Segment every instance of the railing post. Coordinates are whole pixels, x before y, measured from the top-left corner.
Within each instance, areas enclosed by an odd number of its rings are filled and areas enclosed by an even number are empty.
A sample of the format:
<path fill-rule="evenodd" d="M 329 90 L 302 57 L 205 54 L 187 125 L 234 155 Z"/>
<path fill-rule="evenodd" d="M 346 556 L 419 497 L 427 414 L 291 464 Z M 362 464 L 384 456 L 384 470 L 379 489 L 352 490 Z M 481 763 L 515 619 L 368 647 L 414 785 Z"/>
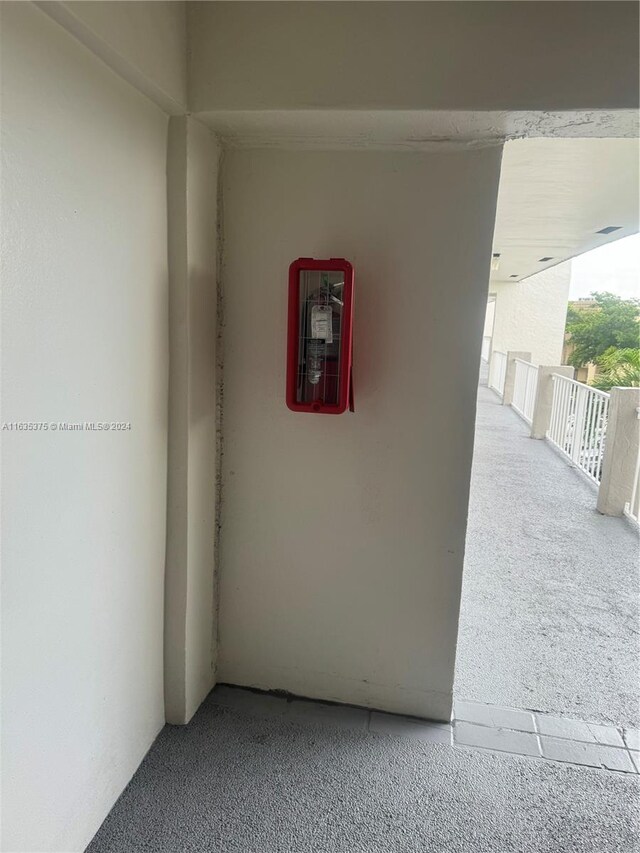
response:
<path fill-rule="evenodd" d="M 531 352 L 507 351 L 507 362 L 504 387 L 502 405 L 512 405 L 515 382 L 516 363 L 514 359 L 518 358 L 527 361 L 531 361 Z"/>
<path fill-rule="evenodd" d="M 553 399 L 553 382 L 552 377 L 554 373 L 573 379 L 574 373 L 574 367 L 564 365 L 562 366 L 538 366 L 538 379 L 530 437 L 536 439 L 544 439 L 549 428 Z"/>
<path fill-rule="evenodd" d="M 637 415 L 637 409 L 640 405 L 640 388 L 613 388 L 610 393 L 609 411 L 601 480 L 598 492 L 597 509 L 602 514 L 616 516 L 623 514 L 625 504 L 631 500 L 640 435 L 640 422 Z"/>

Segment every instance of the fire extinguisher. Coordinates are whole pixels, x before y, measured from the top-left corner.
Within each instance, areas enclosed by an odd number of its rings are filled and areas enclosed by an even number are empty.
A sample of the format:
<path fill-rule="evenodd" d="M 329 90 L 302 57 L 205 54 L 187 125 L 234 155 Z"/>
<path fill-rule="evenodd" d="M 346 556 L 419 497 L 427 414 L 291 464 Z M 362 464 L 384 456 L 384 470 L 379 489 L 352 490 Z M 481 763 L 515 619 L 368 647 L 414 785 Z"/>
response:
<path fill-rule="evenodd" d="M 287 406 L 294 411 L 341 414 L 352 401 L 352 379 L 353 268 L 345 259 L 318 260 L 299 259 L 291 264 L 289 276 L 289 309 L 287 375 Z"/>

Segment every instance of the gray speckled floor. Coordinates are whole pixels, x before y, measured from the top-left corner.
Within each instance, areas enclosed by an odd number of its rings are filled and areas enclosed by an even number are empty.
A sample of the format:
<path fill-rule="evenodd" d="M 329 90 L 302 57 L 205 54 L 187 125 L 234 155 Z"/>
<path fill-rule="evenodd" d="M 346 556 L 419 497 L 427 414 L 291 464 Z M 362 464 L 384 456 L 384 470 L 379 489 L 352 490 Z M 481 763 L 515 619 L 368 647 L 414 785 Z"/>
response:
<path fill-rule="evenodd" d="M 545 442 L 529 439 L 527 426 L 509 407 L 503 407 L 495 393 L 480 385 L 455 688 L 461 698 L 517 708 L 529 708 L 585 720 L 639 726 L 640 674 L 638 551 L 638 537 L 626 520 L 601 516 L 595 510 L 596 490 Z"/>
<path fill-rule="evenodd" d="M 638 776 L 547 763 L 531 759 L 465 750 L 413 738 L 366 731 L 339 711 L 334 723 L 319 718 L 289 719 L 265 696 L 265 711 L 217 706 L 214 691 L 188 727 L 166 727 L 88 849 L 87 853 L 364 853 L 631 853 L 637 849 Z"/>
<path fill-rule="evenodd" d="M 91 844 L 86 853 L 356 853 L 631 853 L 638 850 L 638 776 L 456 747 L 423 736 L 411 722 L 378 719 L 379 731 L 367 730 L 362 711 L 292 703 L 221 689 L 214 691 L 187 728 L 166 726 Z M 638 723 L 638 646 L 636 538 L 624 521 L 597 516 L 594 491 L 542 442 L 530 441 L 525 425 L 487 389 L 481 387 L 456 685 L 458 695 L 471 700 L 628 725 Z"/>

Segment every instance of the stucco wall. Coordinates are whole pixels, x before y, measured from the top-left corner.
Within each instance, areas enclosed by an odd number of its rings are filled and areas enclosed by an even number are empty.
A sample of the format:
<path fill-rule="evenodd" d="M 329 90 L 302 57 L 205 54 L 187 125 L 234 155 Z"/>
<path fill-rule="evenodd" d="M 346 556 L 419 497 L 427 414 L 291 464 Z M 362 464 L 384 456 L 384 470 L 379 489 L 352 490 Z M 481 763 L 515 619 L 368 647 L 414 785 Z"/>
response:
<path fill-rule="evenodd" d="M 447 718 L 450 711 L 478 372 L 468 366 L 479 362 L 486 292 L 478 272 L 488 270 L 501 149 L 493 149 L 433 154 L 246 150 L 227 153 L 223 168 L 224 229 L 225 385 L 219 680 L 439 718 Z M 288 264 L 298 256 L 346 257 L 355 264 L 355 413 L 336 417 L 292 413 L 284 403 Z"/>
<path fill-rule="evenodd" d="M 167 722 L 187 723 L 215 682 L 216 638 L 214 588 L 214 548 L 216 517 L 216 356 L 217 190 L 219 149 L 211 131 L 188 117 L 172 117 L 170 121 L 168 167 L 170 299 L 170 344 L 168 514 L 165 625 L 165 690 Z"/>
<path fill-rule="evenodd" d="M 101 0 L 37 0 L 38 6 L 67 29 L 114 70 L 170 113 L 183 113 L 187 103 L 187 58 L 186 3 L 181 0 L 166 2 L 159 0 L 128 0 L 124 2 L 105 2 Z"/>
<path fill-rule="evenodd" d="M 530 351 L 533 363 L 547 365 L 560 365 L 561 361 L 571 270 L 570 260 L 514 284 L 497 282 L 492 282 L 489 289 L 496 296 L 492 348 L 501 351 Z"/>
<path fill-rule="evenodd" d="M 75 431 L 2 432 L 2 579 L 2 827 L 4 851 L 82 851 L 163 725 L 163 595 L 165 548 L 167 422 L 167 324 L 166 115 L 121 80 L 31 3 L 2 4 L 2 111 L 3 399 L 2 422 L 130 422 L 131 430 L 102 432 Z"/>

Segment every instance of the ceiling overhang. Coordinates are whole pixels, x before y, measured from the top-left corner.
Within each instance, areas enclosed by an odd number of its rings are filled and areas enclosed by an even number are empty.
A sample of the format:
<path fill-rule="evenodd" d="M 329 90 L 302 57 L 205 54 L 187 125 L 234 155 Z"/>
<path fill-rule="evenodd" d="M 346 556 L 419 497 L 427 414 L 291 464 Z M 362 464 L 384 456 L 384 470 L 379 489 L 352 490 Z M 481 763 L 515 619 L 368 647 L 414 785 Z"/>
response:
<path fill-rule="evenodd" d="M 196 117 L 215 131 L 225 145 L 234 147 L 383 148 L 418 150 L 449 146 L 458 147 L 474 147 L 503 144 L 506 140 L 539 137 L 566 138 L 604 137 L 633 138 L 638 136 L 638 111 L 629 109 L 565 111 L 560 112 L 502 111 L 342 110 L 299 109 L 295 110 L 223 110 L 193 113 Z"/>
<path fill-rule="evenodd" d="M 491 282 L 517 282 L 561 262 L 638 231 L 639 148 L 637 139 L 566 139 L 526 139 L 509 142 L 504 149 L 495 226 Z"/>

